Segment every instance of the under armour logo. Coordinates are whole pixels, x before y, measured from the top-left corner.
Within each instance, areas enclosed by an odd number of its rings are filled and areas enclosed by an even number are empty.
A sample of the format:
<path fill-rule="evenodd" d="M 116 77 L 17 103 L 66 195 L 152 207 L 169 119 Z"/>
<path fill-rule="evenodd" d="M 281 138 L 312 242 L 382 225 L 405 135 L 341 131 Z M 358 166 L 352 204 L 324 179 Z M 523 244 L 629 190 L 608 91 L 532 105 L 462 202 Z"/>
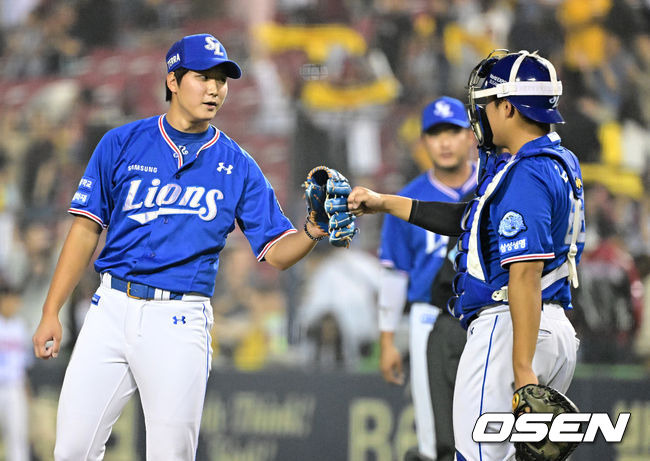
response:
<path fill-rule="evenodd" d="M 449 104 L 443 101 L 440 101 L 435 104 L 435 107 L 434 114 L 442 118 L 447 118 L 452 117 L 453 113 Z"/>
<path fill-rule="evenodd" d="M 219 162 L 219 167 L 217 168 L 217 172 L 221 172 L 225 170 L 229 176 L 232 172 L 233 165 L 229 165 L 226 167 L 223 162 Z"/>
<path fill-rule="evenodd" d="M 224 56 L 225 53 L 222 50 L 222 46 L 220 42 L 213 37 L 207 37 L 205 38 L 206 44 L 204 47 L 206 49 L 214 52 L 214 54 L 220 56 Z"/>
<path fill-rule="evenodd" d="M 183 324 L 186 324 L 186 317 L 184 316 L 180 316 L 180 317 L 175 315 L 172 318 L 174 325 L 177 325 L 179 322 Z"/>

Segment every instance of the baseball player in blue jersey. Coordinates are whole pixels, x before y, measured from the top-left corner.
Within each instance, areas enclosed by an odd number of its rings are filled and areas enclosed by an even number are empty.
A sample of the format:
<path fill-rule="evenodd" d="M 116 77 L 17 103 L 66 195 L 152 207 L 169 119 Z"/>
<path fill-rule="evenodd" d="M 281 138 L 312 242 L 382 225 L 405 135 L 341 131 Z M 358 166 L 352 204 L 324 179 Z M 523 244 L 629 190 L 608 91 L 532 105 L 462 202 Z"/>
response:
<path fill-rule="evenodd" d="M 427 343 L 429 335 L 441 309 L 431 303 L 431 288 L 432 282 L 447 256 L 448 237 L 436 234 L 387 214 L 384 221 L 379 255 L 383 268 L 379 295 L 380 365 L 383 376 L 388 382 L 399 384 L 403 383 L 401 355 L 394 343 L 394 334 L 406 301 L 410 305 L 409 318 L 409 351 L 411 384 L 420 459 L 436 459 L 436 436 L 439 425 L 451 427 L 451 411 L 448 420 L 435 421 L 431 402 L 437 395 L 430 393 L 427 366 Z M 422 142 L 433 164 L 433 168 L 415 178 L 400 191 L 399 195 L 425 201 L 458 201 L 476 187 L 476 172 L 469 159 L 474 140 L 463 102 L 446 96 L 429 103 L 422 111 Z"/>
<path fill-rule="evenodd" d="M 493 53 L 476 66 L 469 79 L 469 99 L 470 119 L 479 144 L 480 164 L 477 197 L 465 207 L 438 202 L 423 202 L 379 194 L 363 188 L 355 188 L 349 198 L 349 207 L 358 213 L 384 211 L 436 232 L 460 236 L 456 261 L 457 274 L 453 284 L 455 293 L 448 306 L 467 330 L 467 342 L 459 364 L 454 397 L 454 430 L 457 460 L 496 461 L 515 459 L 515 446 L 510 443 L 476 443 L 471 436 L 476 419 L 483 413 L 509 412 L 514 391 L 528 384 L 544 384 L 565 393 L 574 373 L 578 341 L 564 310 L 572 308 L 570 286 L 579 284 L 576 269 L 584 246 L 584 204 L 580 166 L 574 154 L 561 146 L 559 136 L 552 129 L 552 124 L 564 122 L 557 108 L 562 86 L 551 63 L 537 54 L 524 51 L 509 54 L 506 50 Z"/>
<path fill-rule="evenodd" d="M 213 317 L 210 301 L 219 264 L 219 253 L 237 222 L 257 257 L 280 269 L 288 268 L 310 252 L 317 240 L 327 235 L 308 217 L 303 231 L 298 232 L 282 212 L 272 188 L 253 158 L 228 136 L 210 124 L 228 94 L 228 78 L 240 78 L 241 68 L 229 58 L 223 45 L 210 34 L 187 36 L 172 45 L 166 56 L 168 113 L 133 122 L 109 131 L 98 144 L 75 193 L 69 211 L 75 218 L 61 253 L 43 309 L 42 318 L 33 338 L 35 356 L 45 359 L 58 355 L 62 332 L 57 314 L 91 260 L 102 230 L 107 228 L 106 243 L 94 266 L 102 276 L 68 365 L 59 400 L 55 460 L 101 460 L 113 425 L 135 390 L 139 390 L 147 429 L 146 447 L 148 460 L 194 460 L 204 397 L 211 361 L 210 333 Z"/>

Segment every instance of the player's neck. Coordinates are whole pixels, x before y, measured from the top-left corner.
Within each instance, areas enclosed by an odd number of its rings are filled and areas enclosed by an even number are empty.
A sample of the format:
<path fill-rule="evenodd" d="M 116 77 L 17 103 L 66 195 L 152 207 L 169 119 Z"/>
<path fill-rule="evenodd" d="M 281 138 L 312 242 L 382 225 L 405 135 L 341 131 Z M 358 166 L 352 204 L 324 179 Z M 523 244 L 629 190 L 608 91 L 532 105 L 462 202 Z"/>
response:
<path fill-rule="evenodd" d="M 547 134 L 536 127 L 529 124 L 520 123 L 517 129 L 508 130 L 509 137 L 505 141 L 504 146 L 506 150 L 514 155 L 527 143 Z"/>
<path fill-rule="evenodd" d="M 472 168 L 470 162 L 463 162 L 458 168 L 452 169 L 433 168 L 432 171 L 436 180 L 449 187 L 457 189 L 463 186 L 469 178 L 472 172 Z"/>
<path fill-rule="evenodd" d="M 183 115 L 180 111 L 174 109 L 171 105 L 169 110 L 165 116 L 166 121 L 176 130 L 187 133 L 200 133 L 204 132 L 210 127 L 210 120 L 191 120 Z"/>

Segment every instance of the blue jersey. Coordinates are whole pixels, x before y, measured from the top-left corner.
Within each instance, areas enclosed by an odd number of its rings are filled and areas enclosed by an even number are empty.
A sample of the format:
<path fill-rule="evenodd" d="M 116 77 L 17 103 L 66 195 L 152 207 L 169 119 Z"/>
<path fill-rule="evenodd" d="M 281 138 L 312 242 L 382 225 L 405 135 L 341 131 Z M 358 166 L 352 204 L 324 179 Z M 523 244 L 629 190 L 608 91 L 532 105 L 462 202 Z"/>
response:
<path fill-rule="evenodd" d="M 379 257 L 382 265 L 407 273 L 409 280 L 407 295 L 408 302 L 431 302 L 431 284 L 444 261 L 447 251 L 448 237 L 436 234 L 402 220 L 391 215 L 386 215 L 383 226 Z M 421 174 L 404 187 L 398 194 L 407 197 L 423 201 L 434 201 L 457 202 L 476 186 L 476 176 L 474 170 L 462 188 L 454 189 L 449 187 L 436 180 L 431 171 Z"/>
<path fill-rule="evenodd" d="M 262 260 L 271 245 L 284 236 L 296 231 L 281 210 L 273 189 L 252 157 L 222 132 L 211 126 L 207 132 L 195 136 L 170 129 L 162 115 L 133 122 L 109 131 L 100 141 L 94 152 L 72 201 L 69 212 L 92 219 L 107 230 L 106 245 L 94 265 L 99 273 L 108 272 L 117 277 L 171 291 L 212 295 L 219 262 L 219 254 L 237 221 L 258 259 Z"/>
<path fill-rule="evenodd" d="M 509 263 L 543 260 L 542 301 L 559 303 L 567 309 L 571 307 L 570 279 L 584 247 L 584 204 L 581 173 L 576 156 L 561 146 L 559 136 L 554 132 L 525 144 L 515 156 L 504 158 L 490 175 L 481 183 L 478 197 L 469 208 L 464 232 L 459 241 L 460 254 L 456 261 L 459 273 L 454 284 L 456 295 L 450 305 L 465 328 L 471 318 L 483 307 L 508 302 L 503 288 L 507 286 L 509 278 Z M 570 246 L 575 245 L 576 254 L 568 259 Z M 574 218 L 576 210 L 579 214 Z"/>
<path fill-rule="evenodd" d="M 484 247 L 484 259 L 487 271 L 487 277 L 499 284 L 505 285 L 508 281 L 508 265 L 514 262 L 544 260 L 544 273 L 551 271 L 564 262 L 569 248 L 573 205 L 567 173 L 559 162 L 551 157 L 537 156 L 523 159 L 513 166 L 513 171 L 509 173 L 489 204 L 485 233 L 487 243 Z M 570 299 L 569 281 L 565 278 L 543 290 L 542 298 L 548 301 L 559 301 L 568 306 Z M 584 229 L 578 239 L 580 250 L 584 245 Z M 576 257 L 577 263 L 580 258 L 581 250 Z"/>

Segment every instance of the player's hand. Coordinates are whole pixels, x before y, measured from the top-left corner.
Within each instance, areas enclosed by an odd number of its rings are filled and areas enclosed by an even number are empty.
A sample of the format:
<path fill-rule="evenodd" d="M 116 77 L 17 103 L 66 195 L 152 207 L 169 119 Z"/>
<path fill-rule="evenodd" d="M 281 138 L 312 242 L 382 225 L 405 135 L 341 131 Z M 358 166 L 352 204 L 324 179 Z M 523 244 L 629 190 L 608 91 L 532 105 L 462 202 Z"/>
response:
<path fill-rule="evenodd" d="M 358 216 L 380 212 L 384 210 L 384 199 L 383 195 L 366 188 L 357 186 L 352 189 L 352 191 L 348 197 L 348 209 L 354 214 Z"/>
<path fill-rule="evenodd" d="M 380 341 L 380 369 L 383 377 L 387 382 L 398 385 L 404 385 L 404 377 L 401 354 L 392 342 Z"/>
<path fill-rule="evenodd" d="M 44 315 L 39 324 L 33 337 L 34 354 L 38 358 L 46 360 L 50 358 L 56 358 L 59 352 L 62 334 L 62 327 L 58 318 L 56 315 L 52 315 L 48 316 Z M 46 344 L 51 341 L 51 345 Z"/>

